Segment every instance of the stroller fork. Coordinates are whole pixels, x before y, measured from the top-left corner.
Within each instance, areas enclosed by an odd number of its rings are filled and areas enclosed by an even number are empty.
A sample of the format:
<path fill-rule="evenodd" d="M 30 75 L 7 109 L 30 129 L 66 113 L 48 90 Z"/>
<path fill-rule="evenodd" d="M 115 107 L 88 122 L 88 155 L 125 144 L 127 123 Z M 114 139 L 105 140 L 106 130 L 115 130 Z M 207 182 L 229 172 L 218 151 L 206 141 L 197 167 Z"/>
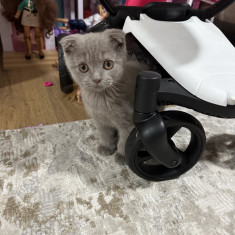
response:
<path fill-rule="evenodd" d="M 127 139 L 126 146 L 126 157 L 128 165 L 136 174 L 145 179 L 156 181 L 173 179 L 187 171 L 193 166 L 194 166 L 201 156 L 204 150 L 206 140 L 204 130 L 200 123 L 192 116 L 186 113 L 177 111 L 169 111 L 158 113 L 156 108 L 157 94 L 160 87 L 161 77 L 157 72 L 142 72 L 137 76 L 136 87 L 134 120 L 135 128 Z M 188 145 L 184 151 L 179 150 L 176 146 L 172 138 L 181 128 L 186 128 L 190 133 L 190 139 Z M 158 164 L 147 164 L 152 159 L 156 160 Z"/>

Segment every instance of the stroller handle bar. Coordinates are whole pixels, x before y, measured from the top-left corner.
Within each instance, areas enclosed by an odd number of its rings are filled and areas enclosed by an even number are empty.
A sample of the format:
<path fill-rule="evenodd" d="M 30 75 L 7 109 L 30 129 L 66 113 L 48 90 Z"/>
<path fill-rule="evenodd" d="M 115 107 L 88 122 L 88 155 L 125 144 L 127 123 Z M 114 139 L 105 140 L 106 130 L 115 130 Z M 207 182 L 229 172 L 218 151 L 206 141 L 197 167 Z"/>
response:
<path fill-rule="evenodd" d="M 116 28 L 122 28 L 122 27 L 127 16 L 131 17 L 134 20 L 138 20 L 141 13 L 147 14 L 150 17 L 156 20 L 173 21 L 183 21 L 188 19 L 192 16 L 196 16 L 203 21 L 204 21 L 213 17 L 222 11 L 234 2 L 235 0 L 220 0 L 208 8 L 203 10 L 199 9 L 193 9 L 186 3 L 179 3 L 157 2 L 151 2 L 147 4 L 143 7 L 127 6 L 114 6 L 110 0 L 100 0 L 100 2 L 106 9 L 109 13 L 110 17 L 109 22 L 110 26 Z"/>
<path fill-rule="evenodd" d="M 111 1 L 107 0 L 101 0 L 100 2 L 109 13 L 109 14 L 113 16 L 117 14 L 117 8 L 113 5 Z"/>
<path fill-rule="evenodd" d="M 235 1 L 233 0 L 221 0 L 217 2 L 210 7 L 208 8 L 203 11 L 204 13 L 205 19 L 209 19 L 213 17 L 225 9 Z"/>

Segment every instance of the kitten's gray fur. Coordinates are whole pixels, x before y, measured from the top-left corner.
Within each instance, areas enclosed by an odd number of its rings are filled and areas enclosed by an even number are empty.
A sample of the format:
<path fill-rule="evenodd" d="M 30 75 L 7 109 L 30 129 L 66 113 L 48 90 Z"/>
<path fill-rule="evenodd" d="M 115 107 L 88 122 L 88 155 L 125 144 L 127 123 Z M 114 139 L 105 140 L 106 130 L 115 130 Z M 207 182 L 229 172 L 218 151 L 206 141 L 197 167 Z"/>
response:
<path fill-rule="evenodd" d="M 125 152 L 125 144 L 128 136 L 133 128 L 133 108 L 136 76 L 141 71 L 146 69 L 145 65 L 135 62 L 127 61 L 126 47 L 125 42 L 125 34 L 120 30 L 113 29 L 107 30 L 101 33 L 90 33 L 83 35 L 76 34 L 64 37 L 60 42 L 63 48 L 65 61 L 69 71 L 73 77 L 74 81 L 78 83 L 81 89 L 82 98 L 87 112 L 95 121 L 100 137 L 100 145 L 97 151 L 103 155 L 112 155 L 117 149 L 117 153 L 124 156 Z M 103 64 L 105 60 L 112 60 L 114 64 L 113 68 L 109 70 L 104 69 Z M 80 63 L 85 63 L 89 66 L 89 70 L 84 73 L 80 72 L 79 67 Z M 97 80 L 102 80 L 100 81 L 97 85 Z"/>

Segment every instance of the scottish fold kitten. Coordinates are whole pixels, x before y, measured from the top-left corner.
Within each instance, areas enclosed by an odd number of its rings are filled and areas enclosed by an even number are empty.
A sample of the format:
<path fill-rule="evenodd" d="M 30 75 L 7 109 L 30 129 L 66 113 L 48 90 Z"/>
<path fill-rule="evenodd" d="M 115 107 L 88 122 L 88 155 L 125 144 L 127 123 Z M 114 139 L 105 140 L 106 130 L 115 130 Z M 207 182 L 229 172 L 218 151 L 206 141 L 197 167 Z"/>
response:
<path fill-rule="evenodd" d="M 112 155 L 117 149 L 117 153 L 124 156 L 125 152 L 125 144 L 128 136 L 133 128 L 133 113 L 135 85 L 136 77 L 139 72 L 146 69 L 145 65 L 135 62 L 127 61 L 127 57 L 125 39 L 125 34 L 120 30 L 113 29 L 98 33 L 90 33 L 83 35 L 70 35 L 63 38 L 60 42 L 63 48 L 65 61 L 74 81 L 79 84 L 84 105 L 87 112 L 94 120 L 100 136 L 100 144 L 98 148 L 98 152 L 103 155 Z"/>

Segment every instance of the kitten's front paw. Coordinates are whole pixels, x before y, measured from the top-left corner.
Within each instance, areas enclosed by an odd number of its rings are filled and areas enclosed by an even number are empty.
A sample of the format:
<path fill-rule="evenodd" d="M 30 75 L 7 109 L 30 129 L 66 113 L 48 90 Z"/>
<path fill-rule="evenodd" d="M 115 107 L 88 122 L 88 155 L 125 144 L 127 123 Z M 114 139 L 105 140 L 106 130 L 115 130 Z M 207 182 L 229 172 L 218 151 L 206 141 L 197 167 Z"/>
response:
<path fill-rule="evenodd" d="M 117 150 L 116 156 L 115 154 L 116 158 L 125 159 L 125 155 L 121 153 L 118 151 Z"/>
<path fill-rule="evenodd" d="M 108 147 L 101 145 L 99 145 L 97 150 L 99 154 L 106 156 L 112 155 L 116 150 L 116 147 Z"/>
<path fill-rule="evenodd" d="M 126 159 L 124 155 L 119 153 L 120 152 L 116 152 L 115 156 L 115 160 L 117 164 L 122 165 L 126 165 L 127 164 Z"/>

